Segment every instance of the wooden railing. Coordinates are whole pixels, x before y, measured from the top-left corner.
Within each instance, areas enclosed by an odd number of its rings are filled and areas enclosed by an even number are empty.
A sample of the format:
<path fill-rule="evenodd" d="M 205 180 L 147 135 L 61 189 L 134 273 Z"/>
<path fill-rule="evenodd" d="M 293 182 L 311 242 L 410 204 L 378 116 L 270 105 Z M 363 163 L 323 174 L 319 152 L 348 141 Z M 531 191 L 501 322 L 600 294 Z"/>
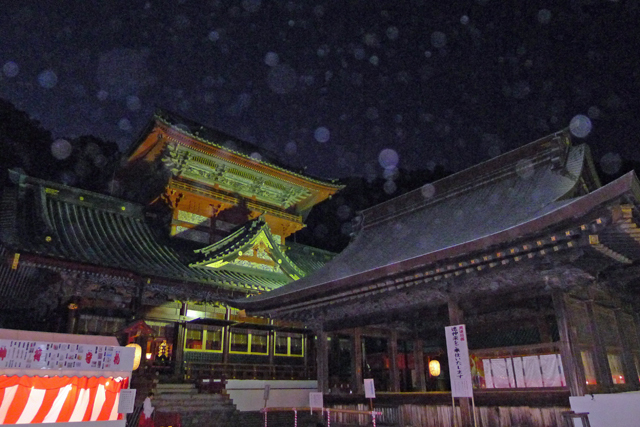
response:
<path fill-rule="evenodd" d="M 200 362 L 186 362 L 184 368 L 184 380 L 190 380 L 213 379 L 239 379 L 280 380 L 307 380 L 316 379 L 315 366 L 278 365 L 262 364 L 231 364 Z"/>
<path fill-rule="evenodd" d="M 298 407 L 267 407 L 260 410 L 264 415 L 265 427 L 268 427 L 268 412 L 294 412 L 294 427 L 297 427 L 297 413 L 304 411 L 315 411 L 320 412 L 323 417 L 326 413 L 327 420 L 326 425 L 330 427 L 332 420 L 332 414 L 334 415 L 333 420 L 343 423 L 344 422 L 341 418 L 346 415 L 357 416 L 360 422 L 357 425 L 362 425 L 366 424 L 365 419 L 371 418 L 372 426 L 376 427 L 376 417 L 382 415 L 382 412 L 371 410 L 372 411 L 335 408 L 320 408 Z"/>

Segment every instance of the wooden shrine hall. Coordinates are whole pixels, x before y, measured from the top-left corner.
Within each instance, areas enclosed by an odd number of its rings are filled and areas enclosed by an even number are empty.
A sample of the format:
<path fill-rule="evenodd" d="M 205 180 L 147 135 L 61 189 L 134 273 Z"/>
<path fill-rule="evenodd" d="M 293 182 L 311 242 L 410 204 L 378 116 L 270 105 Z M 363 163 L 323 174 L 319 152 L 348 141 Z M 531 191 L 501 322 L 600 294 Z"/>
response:
<path fill-rule="evenodd" d="M 359 213 L 356 236 L 348 247 L 316 272 L 280 288 L 234 303 L 248 313 L 304 323 L 316 332 L 318 382 L 326 400 L 342 407 L 363 406 L 363 378 L 374 378 L 377 394 L 376 405 L 395 406 L 398 425 L 426 425 L 419 417 L 429 418 L 429 425 L 450 425 L 450 417 L 439 418 L 452 404 L 447 392 L 448 374 L 444 326 L 466 323 L 472 375 L 481 426 L 562 426 L 561 412 L 568 410 L 570 396 L 639 390 L 640 358 L 639 330 L 640 184 L 633 172 L 601 187 L 587 145 L 573 145 L 568 131 L 559 132 Z M 462 425 L 472 425 L 468 399 L 461 399 Z"/>
<path fill-rule="evenodd" d="M 1 253 L 5 262 L 0 265 L 0 327 L 100 335 L 119 335 L 123 345 L 134 341 L 143 347 L 143 371 L 164 373 L 189 382 L 199 378 L 315 379 L 315 364 L 307 355 L 312 349 L 311 332 L 301 323 L 250 316 L 223 301 L 266 292 L 312 273 L 336 254 L 285 240 L 301 228 L 310 209 L 343 188 L 336 182 L 313 178 L 283 165 L 259 147 L 163 110 L 156 113 L 138 141 L 132 146 L 116 176 L 116 196 L 99 194 L 10 171 L 2 195 L 0 226 Z"/>

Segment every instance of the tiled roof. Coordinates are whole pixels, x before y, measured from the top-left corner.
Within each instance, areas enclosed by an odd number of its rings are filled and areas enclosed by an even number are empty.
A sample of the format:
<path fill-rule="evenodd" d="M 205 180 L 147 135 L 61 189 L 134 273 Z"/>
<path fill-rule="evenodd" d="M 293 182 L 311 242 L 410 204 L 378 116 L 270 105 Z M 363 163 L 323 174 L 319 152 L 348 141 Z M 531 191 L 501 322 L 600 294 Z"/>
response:
<path fill-rule="evenodd" d="M 155 118 L 161 122 L 176 129 L 182 134 L 211 146 L 240 156 L 249 159 L 254 162 L 258 162 L 279 170 L 315 183 L 336 188 L 342 188 L 344 187 L 335 180 L 328 180 L 312 177 L 301 170 L 297 170 L 278 161 L 276 155 L 263 148 L 251 143 L 198 123 L 183 117 L 177 114 L 160 108 L 155 114 Z M 255 156 L 259 153 L 259 157 Z"/>
<path fill-rule="evenodd" d="M 208 265 L 218 263 L 225 263 L 233 260 L 253 247 L 262 238 L 269 247 L 273 260 L 285 274 L 295 280 L 305 275 L 305 272 L 298 267 L 280 248 L 280 245 L 275 240 L 266 221 L 262 218 L 258 218 L 257 220 L 249 222 L 222 240 L 204 248 L 196 250 L 196 253 L 204 254 L 204 259 L 198 261 L 190 264 L 191 267 L 199 267 L 209 269 Z"/>
<path fill-rule="evenodd" d="M 335 291 L 342 286 L 350 286 L 411 268 L 424 267 L 457 256 L 462 256 L 479 242 L 491 236 L 512 240 L 520 237 L 520 226 L 552 212 L 569 203 L 571 198 L 593 191 L 599 182 L 590 162 L 588 149 L 585 145 L 571 146 L 567 132 L 552 135 L 479 165 L 369 209 L 361 213 L 362 224 L 354 241 L 341 253 L 315 273 L 272 292 L 252 297 L 241 302 L 242 307 L 255 310 L 287 304 L 299 298 L 308 299 Z"/>
<path fill-rule="evenodd" d="M 323 267 L 328 262 L 332 260 L 337 254 L 317 248 L 293 242 L 286 242 L 286 253 L 289 258 L 308 275 Z"/>
<path fill-rule="evenodd" d="M 115 198 L 33 178 L 11 171 L 10 176 L 16 185 L 4 191 L 1 233 L 3 246 L 15 251 L 61 260 L 108 268 L 145 277 L 202 283 L 239 290 L 263 291 L 281 286 L 291 280 L 284 276 L 280 279 L 266 275 L 189 267 L 189 263 L 196 261 L 197 257 L 192 251 L 180 249 L 159 233 L 145 220 L 142 206 Z M 233 247 L 234 242 L 226 242 Z"/>

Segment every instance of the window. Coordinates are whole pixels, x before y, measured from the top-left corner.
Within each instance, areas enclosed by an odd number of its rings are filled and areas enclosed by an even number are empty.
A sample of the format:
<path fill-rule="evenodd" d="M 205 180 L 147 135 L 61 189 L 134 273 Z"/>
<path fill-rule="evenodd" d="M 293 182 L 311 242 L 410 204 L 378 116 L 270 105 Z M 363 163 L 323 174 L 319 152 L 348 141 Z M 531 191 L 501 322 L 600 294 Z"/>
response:
<path fill-rule="evenodd" d="M 210 327 L 205 330 L 205 349 L 207 350 L 222 351 L 222 328 L 212 328 Z"/>
<path fill-rule="evenodd" d="M 190 349 L 198 350 L 202 349 L 203 339 L 203 330 L 193 329 L 188 329 L 187 334 L 185 348 Z"/>
<path fill-rule="evenodd" d="M 593 359 L 591 352 L 588 350 L 582 350 L 580 352 L 585 374 L 586 382 L 587 385 L 593 385 L 597 384 Z"/>
<path fill-rule="evenodd" d="M 248 352 L 249 348 L 249 336 L 247 331 L 238 330 L 232 328 L 230 336 L 230 351 L 235 352 Z"/>
<path fill-rule="evenodd" d="M 231 331 L 230 346 L 229 348 L 230 352 L 260 354 L 268 354 L 269 350 L 269 332 L 261 330 L 254 330 L 236 329 L 232 328 Z"/>
<path fill-rule="evenodd" d="M 268 354 L 268 331 L 252 331 L 251 335 L 251 353 L 255 353 Z"/>
<path fill-rule="evenodd" d="M 298 334 L 294 335 L 296 336 L 291 336 L 290 339 L 291 344 L 290 347 L 290 353 L 291 355 L 302 356 L 303 354 L 303 336 Z"/>
<path fill-rule="evenodd" d="M 289 337 L 285 335 L 282 335 L 278 334 L 277 336 L 276 334 L 275 354 L 280 355 L 288 355 L 288 345 Z"/>
<path fill-rule="evenodd" d="M 79 317 L 77 327 L 76 333 L 80 334 L 101 335 L 114 335 L 119 330 L 125 326 L 125 319 L 103 316 L 98 316 L 81 314 Z"/>
<path fill-rule="evenodd" d="M 303 356 L 303 337 L 301 334 L 285 333 L 277 333 L 276 335 L 275 354 L 285 356 Z"/>
<path fill-rule="evenodd" d="M 616 384 L 625 384 L 624 372 L 623 372 L 621 356 L 618 354 L 613 354 L 609 353 L 607 356 L 608 361 L 612 377 L 613 383 Z"/>
<path fill-rule="evenodd" d="M 190 350 L 213 351 L 222 351 L 222 327 L 210 326 L 204 327 L 201 325 L 194 325 L 194 327 L 187 330 L 186 336 L 185 349 Z"/>

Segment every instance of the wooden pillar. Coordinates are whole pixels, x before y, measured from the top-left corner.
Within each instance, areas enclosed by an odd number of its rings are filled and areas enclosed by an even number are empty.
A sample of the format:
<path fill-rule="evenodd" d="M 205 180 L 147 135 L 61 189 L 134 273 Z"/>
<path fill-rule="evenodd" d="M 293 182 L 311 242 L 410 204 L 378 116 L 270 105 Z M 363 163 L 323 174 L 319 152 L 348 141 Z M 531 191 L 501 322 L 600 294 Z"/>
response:
<path fill-rule="evenodd" d="M 458 398 L 460 407 L 462 422 L 462 426 L 466 427 L 469 426 L 473 426 L 474 419 L 472 411 L 471 398 Z M 448 302 L 449 326 L 463 324 L 463 312 L 457 301 L 449 300 Z M 466 362 L 470 364 L 470 361 Z"/>
<path fill-rule="evenodd" d="M 395 392 L 400 392 L 400 382 L 398 365 L 397 361 L 398 357 L 398 341 L 397 332 L 395 329 L 390 331 L 388 338 L 388 342 L 387 346 L 389 354 L 390 360 L 390 391 Z"/>
<path fill-rule="evenodd" d="M 598 385 L 599 389 L 606 392 L 613 391 L 613 383 L 610 369 L 608 361 L 606 347 L 601 328 L 599 328 L 595 313 L 596 307 L 595 309 L 593 300 L 589 300 L 586 304 L 589 320 L 595 343 L 594 352 L 594 361 Z"/>
<path fill-rule="evenodd" d="M 618 335 L 620 338 L 620 342 L 622 349 L 622 357 L 623 369 L 625 380 L 625 385 L 630 389 L 636 390 L 640 389 L 640 384 L 638 381 L 638 374 L 633 357 L 631 340 L 626 331 L 624 325 L 630 323 L 624 321 L 624 316 L 629 316 L 631 325 L 633 325 L 633 319 L 631 316 L 624 314 L 620 308 L 614 310 Z"/>
<path fill-rule="evenodd" d="M 583 396 L 586 392 L 586 380 L 579 353 L 574 347 L 576 340 L 571 324 L 571 320 L 567 308 L 564 294 L 559 291 L 555 291 L 552 296 L 555 314 L 559 333 L 560 343 L 560 352 L 566 381 L 572 396 Z"/>
<path fill-rule="evenodd" d="M 225 325 L 223 329 L 223 355 L 222 357 L 224 366 L 225 374 L 228 369 L 229 359 L 230 337 L 231 336 L 230 331 L 230 325 Z M 231 309 L 227 306 L 225 316 L 225 320 L 230 321 Z"/>
<path fill-rule="evenodd" d="M 417 389 L 422 392 L 426 391 L 426 382 L 424 358 L 423 348 L 424 346 L 424 341 L 421 339 L 414 339 L 414 367 L 416 372 L 417 382 Z"/>
<path fill-rule="evenodd" d="M 276 371 L 274 363 L 274 358 L 276 342 L 276 336 L 275 332 L 272 328 L 268 333 L 268 346 L 269 368 L 269 374 L 271 378 L 276 379 Z"/>
<path fill-rule="evenodd" d="M 328 334 L 322 329 L 316 330 L 316 358 L 318 389 L 319 392 L 327 393 L 329 389 L 329 370 L 328 355 L 329 351 L 328 340 Z"/>
<path fill-rule="evenodd" d="M 355 328 L 352 337 L 352 356 L 351 360 L 352 366 L 351 390 L 355 393 L 361 394 L 364 393 L 363 378 L 363 374 L 362 370 L 363 364 L 362 341 L 362 332 L 361 328 Z"/>
<path fill-rule="evenodd" d="M 78 306 L 76 303 L 72 302 L 67 305 L 68 310 L 67 323 L 67 334 L 75 334 L 76 332 L 77 318 Z"/>
<path fill-rule="evenodd" d="M 184 302 L 181 304 L 179 321 L 177 324 L 177 328 L 176 339 L 174 347 L 175 350 L 174 355 L 174 369 L 176 376 L 182 377 L 184 373 L 184 349 L 186 338 L 186 322 L 183 320 L 186 315 L 188 303 Z"/>

